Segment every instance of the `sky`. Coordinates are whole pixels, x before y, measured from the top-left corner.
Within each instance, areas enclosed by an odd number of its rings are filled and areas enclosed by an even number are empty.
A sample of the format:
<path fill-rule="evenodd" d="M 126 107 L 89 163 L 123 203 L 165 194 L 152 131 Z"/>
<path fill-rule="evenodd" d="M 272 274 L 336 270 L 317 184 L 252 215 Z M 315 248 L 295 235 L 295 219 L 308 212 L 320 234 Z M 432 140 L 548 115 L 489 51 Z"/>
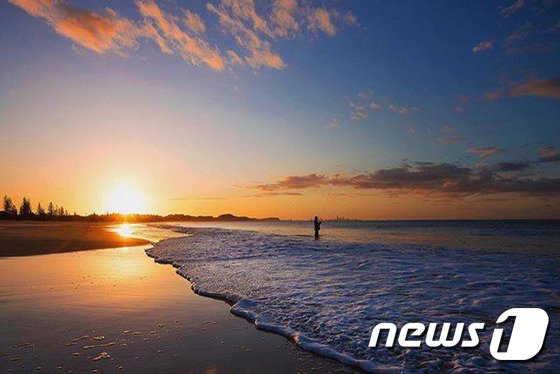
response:
<path fill-rule="evenodd" d="M 1 0 L 0 9 L 0 194 L 10 195 L 18 204 L 22 196 L 28 196 L 33 204 L 54 202 L 80 214 L 126 211 L 204 215 L 232 214 L 289 219 L 308 219 L 313 216 L 382 219 L 560 218 L 560 0 L 454 1 L 376 1 L 218 0 L 196 1 L 166 0 L 106 1 Z"/>

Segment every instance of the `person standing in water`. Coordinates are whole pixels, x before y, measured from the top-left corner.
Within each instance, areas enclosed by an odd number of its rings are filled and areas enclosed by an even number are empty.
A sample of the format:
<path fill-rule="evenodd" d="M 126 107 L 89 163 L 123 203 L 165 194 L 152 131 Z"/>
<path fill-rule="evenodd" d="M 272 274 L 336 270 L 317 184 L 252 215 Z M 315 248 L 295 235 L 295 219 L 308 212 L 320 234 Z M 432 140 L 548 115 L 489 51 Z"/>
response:
<path fill-rule="evenodd" d="M 322 222 L 318 217 L 319 216 L 315 216 L 314 221 L 314 227 L 315 239 L 318 239 L 319 237 L 319 233 Z"/>

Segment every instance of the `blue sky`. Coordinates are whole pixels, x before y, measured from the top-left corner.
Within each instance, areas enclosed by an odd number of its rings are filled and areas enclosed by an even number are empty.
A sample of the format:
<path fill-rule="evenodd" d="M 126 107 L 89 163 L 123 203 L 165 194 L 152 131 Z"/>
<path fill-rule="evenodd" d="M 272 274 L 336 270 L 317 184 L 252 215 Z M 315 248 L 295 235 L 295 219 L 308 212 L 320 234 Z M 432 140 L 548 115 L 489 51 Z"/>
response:
<path fill-rule="evenodd" d="M 115 174 L 128 173 L 143 181 L 149 193 L 156 193 L 150 174 L 168 178 L 160 163 L 171 163 L 184 182 L 157 192 L 175 203 L 191 196 L 221 199 L 206 211 L 201 202 L 156 204 L 170 211 L 192 209 L 204 213 L 225 209 L 273 215 L 286 197 L 299 196 L 313 206 L 313 199 L 321 200 L 332 184 L 359 207 L 399 191 L 405 200 L 417 194 L 460 202 L 476 197 L 507 196 L 513 202 L 522 198 L 546 217 L 558 215 L 558 191 L 546 183 L 558 177 L 560 128 L 560 1 L 391 1 L 265 1 L 220 0 L 204 2 L 177 1 L 105 2 L 14 0 L 0 3 L 0 133 L 12 141 L 3 148 L 0 168 L 17 174 L 4 188 L 16 195 L 34 181 L 27 176 L 47 165 L 68 165 L 66 160 L 80 154 L 79 166 L 69 167 L 74 182 L 97 186 L 87 178 L 99 177 L 98 168 L 115 167 Z M 468 178 L 479 181 L 481 173 L 492 169 L 495 186 L 464 187 L 453 173 L 429 186 L 410 183 L 444 164 L 470 168 Z M 526 167 L 503 174 L 497 166 L 501 162 L 525 163 Z M 290 178 L 318 175 L 327 178 L 302 183 L 282 183 Z M 59 198 L 87 210 L 94 207 L 64 193 Z M 406 173 L 388 182 L 379 170 Z M 308 212 L 284 210 L 285 217 L 301 217 Z M 89 161 L 81 152 L 85 143 L 94 150 Z M 238 202 L 244 196 L 258 196 L 259 203 Z M 362 209 L 356 216 L 375 219 L 377 215 Z M 504 204 L 497 215 L 508 216 L 512 206 Z M 443 207 L 429 217 L 450 215 Z M 418 169 L 421 162 L 432 162 L 431 169 Z M 368 177 L 368 183 L 355 183 L 355 177 Z M 532 187 L 513 187 L 530 180 Z M 460 186 L 447 191 L 449 183 Z M 480 202 L 480 216 L 486 205 Z"/>

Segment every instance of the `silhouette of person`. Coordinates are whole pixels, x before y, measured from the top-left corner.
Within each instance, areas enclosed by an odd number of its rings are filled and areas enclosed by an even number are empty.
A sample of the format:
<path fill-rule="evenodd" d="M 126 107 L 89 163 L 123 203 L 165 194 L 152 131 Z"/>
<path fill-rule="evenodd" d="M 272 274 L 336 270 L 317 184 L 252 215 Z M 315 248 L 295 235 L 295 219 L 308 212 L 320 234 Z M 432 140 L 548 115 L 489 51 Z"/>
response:
<path fill-rule="evenodd" d="M 323 222 L 316 216 L 314 218 L 314 227 L 315 239 L 318 239 L 319 237 L 319 232 L 321 227 L 320 227 Z"/>

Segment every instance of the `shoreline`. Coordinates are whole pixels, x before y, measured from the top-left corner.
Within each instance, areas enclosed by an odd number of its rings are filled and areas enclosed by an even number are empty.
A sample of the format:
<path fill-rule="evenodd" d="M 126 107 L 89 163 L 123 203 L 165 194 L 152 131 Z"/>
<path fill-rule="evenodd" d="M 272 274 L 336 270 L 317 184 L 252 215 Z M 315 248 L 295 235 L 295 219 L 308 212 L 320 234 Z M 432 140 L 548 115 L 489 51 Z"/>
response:
<path fill-rule="evenodd" d="M 435 322 L 456 318 L 460 313 L 465 323 L 477 320 L 468 315 L 474 313 L 484 319 L 491 319 L 512 304 L 549 303 L 548 295 L 554 293 L 555 261 L 551 261 L 552 253 L 533 252 L 485 251 L 406 244 L 373 244 L 367 240 L 352 244 L 326 242 L 322 244 L 309 238 L 285 237 L 267 230 L 244 231 L 231 228 L 180 227 L 176 230 L 188 234 L 188 238 L 164 239 L 145 251 L 158 263 L 171 265 L 180 276 L 191 282 L 191 287 L 196 294 L 228 302 L 232 314 L 248 321 L 260 330 L 283 336 L 306 350 L 368 372 L 382 371 L 399 372 L 406 369 L 406 364 L 423 369 L 460 369 L 531 369 L 540 365 L 554 367 L 554 350 L 545 351 L 535 364 L 516 363 L 510 364 L 493 361 L 486 356 L 491 336 L 489 331 L 481 332 L 482 345 L 466 353 L 454 349 L 438 351 L 432 360 L 423 360 L 429 349 L 407 352 L 405 359 L 394 358 L 389 350 L 372 351 L 352 343 L 369 339 L 367 330 L 352 328 L 382 322 L 393 313 L 421 320 L 437 315 Z M 540 232 L 530 225 L 517 240 L 518 244 Z M 511 230 L 511 226 L 491 234 L 497 245 Z M 397 282 L 386 282 L 386 275 L 377 271 L 381 266 L 389 277 L 396 277 Z M 541 238 L 546 238 L 551 232 L 544 226 Z M 443 254 L 448 260 L 444 267 L 439 260 Z M 339 291 L 360 290 L 356 298 L 351 292 Z M 538 292 L 526 292 L 529 286 Z M 495 287 L 503 282 L 507 287 Z M 511 274 L 507 273 L 510 269 L 518 269 Z M 470 234 L 468 225 L 463 230 Z M 409 305 L 408 299 L 417 300 Z M 455 290 L 454 295 L 445 291 Z M 324 287 L 319 293 L 316 287 Z M 452 304 L 458 298 L 460 303 Z"/>
<path fill-rule="evenodd" d="M 239 366 L 255 365 L 254 360 L 260 361 L 258 355 L 241 357 L 234 346 L 228 347 L 215 346 L 217 341 L 227 345 L 227 340 L 221 336 L 237 335 L 238 327 L 232 329 L 227 326 L 240 326 L 234 322 L 212 322 L 212 317 L 225 314 L 253 332 L 251 344 L 270 335 L 278 337 L 285 344 L 283 349 L 305 352 L 315 358 L 309 359 L 316 365 L 324 365 L 337 371 L 350 372 L 367 371 L 399 372 L 404 369 L 394 362 L 384 362 L 376 359 L 362 360 L 353 358 L 353 350 L 347 350 L 348 344 L 328 346 L 320 343 L 329 341 L 316 336 L 308 329 L 304 318 L 299 324 L 284 324 L 282 320 L 275 317 L 280 310 L 274 309 L 276 304 L 263 304 L 265 309 L 257 307 L 262 294 L 251 293 L 251 289 L 238 288 L 238 278 L 227 277 L 228 262 L 224 268 L 215 266 L 216 273 L 212 273 L 212 268 L 197 268 L 198 260 L 211 259 L 215 256 L 218 261 L 228 260 L 230 255 L 244 257 L 245 252 L 236 247 L 235 242 L 249 248 L 257 247 L 276 248 L 276 241 L 269 243 L 261 237 L 269 233 L 254 231 L 233 235 L 220 235 L 211 227 L 192 228 L 188 230 L 172 226 L 137 224 L 139 225 L 124 225 L 114 232 L 146 240 L 149 244 L 137 247 L 102 249 L 95 251 L 80 251 L 36 256 L 0 258 L 0 320 L 5 320 L 7 338 L 0 338 L 0 370 L 5 356 L 4 343 L 9 339 L 11 329 L 33 329 L 33 320 L 45 314 L 39 309 L 43 303 L 53 303 L 47 297 L 51 289 L 67 288 L 66 292 L 78 292 L 75 297 L 68 299 L 69 294 L 55 295 L 55 300 L 62 301 L 54 306 L 58 308 L 67 304 L 76 306 L 65 311 L 69 313 L 80 312 L 80 303 L 89 303 L 90 309 L 85 318 L 97 318 L 92 314 L 93 310 L 100 310 L 102 314 L 114 314 L 123 308 L 131 313 L 135 313 L 136 317 L 126 319 L 126 325 L 110 332 L 103 332 L 105 336 L 119 335 L 121 331 L 133 331 L 140 330 L 152 334 L 162 322 L 153 323 L 151 329 L 139 327 L 143 318 L 152 314 L 144 312 L 145 308 L 162 307 L 167 310 L 158 313 L 184 313 L 184 308 L 203 326 L 202 330 L 213 328 L 218 335 L 210 335 L 206 340 L 208 354 L 212 356 L 225 348 L 227 355 L 235 355 L 231 359 Z M 452 274 L 459 274 L 475 282 L 479 281 L 478 274 L 462 274 L 463 266 L 484 265 L 480 271 L 486 281 L 492 284 L 494 271 L 487 273 L 484 269 L 494 269 L 493 263 L 505 256 L 514 264 L 525 264 L 527 254 L 500 252 L 493 253 L 483 252 L 465 262 L 465 256 L 455 249 L 456 254 L 450 253 L 450 267 L 438 270 Z M 516 278 L 508 279 L 509 284 L 514 285 L 530 282 L 544 282 L 550 284 L 550 265 L 546 258 L 542 259 L 535 258 L 531 263 L 541 276 L 532 277 L 528 275 L 526 282 Z M 363 271 L 364 256 L 369 252 L 363 247 L 361 252 L 354 248 L 352 258 L 341 261 L 334 261 L 337 275 L 341 269 L 349 269 L 345 265 L 350 261 L 351 272 Z M 143 302 L 139 304 L 121 302 L 135 299 L 129 294 L 113 307 L 115 293 L 119 295 L 119 287 L 130 288 L 130 283 L 142 287 L 132 287 L 132 296 L 142 295 Z M 88 335 L 98 337 L 99 333 L 94 328 L 94 332 L 84 331 L 64 339 L 66 332 L 53 333 L 48 339 L 56 338 L 60 342 L 71 342 L 78 336 Z M 283 287 L 290 284 L 290 272 L 277 264 L 272 268 L 287 276 L 276 279 L 276 284 Z M 250 277 L 252 271 L 260 268 L 250 261 L 245 263 L 240 276 Z M 56 313 L 44 320 L 50 325 L 64 322 L 67 318 L 62 314 Z M 177 352 L 183 363 L 175 367 L 179 369 L 193 369 L 183 360 L 192 359 L 191 353 Z M 266 366 L 267 370 L 248 370 L 248 372 L 273 372 L 282 359 L 271 358 L 270 367 Z M 35 341 L 24 342 L 23 334 L 21 340 L 15 341 L 5 347 L 24 347 L 28 344 L 33 345 Z M 204 236 L 197 237 L 196 230 L 206 233 L 210 230 L 214 240 L 206 241 Z M 199 309 L 196 305 L 206 305 L 209 300 L 214 307 L 206 311 Z M 60 275 L 72 271 L 73 277 L 68 280 L 60 280 Z M 87 265 L 93 262 L 94 267 L 104 262 L 106 266 L 98 271 Z M 205 283 L 205 274 L 210 274 L 217 283 Z M 385 263 L 391 265 L 395 249 L 393 247 Z M 533 296 L 525 297 L 521 294 L 511 300 L 533 300 Z M 272 352 L 272 348 L 261 347 L 257 344 L 249 350 L 267 349 L 267 354 Z M 197 343 L 193 346 L 187 338 L 188 350 L 200 348 L 201 344 Z M 453 279 L 448 282 L 442 281 L 445 288 L 454 287 Z M 193 236 L 190 245 L 178 238 Z M 313 259 L 313 251 L 305 251 L 303 257 Z M 156 273 L 166 274 L 159 281 L 151 276 Z M 284 263 L 298 267 L 298 262 L 293 262 L 288 257 Z M 547 356 L 541 356 L 543 363 L 549 364 L 550 351 Z M 411 269 L 396 262 L 397 270 Z M 84 327 L 104 325 L 88 321 Z M 169 363 L 157 361 L 149 365 L 172 365 Z M 412 261 L 416 255 L 403 248 Z M 19 302 L 19 307 L 14 309 L 10 304 L 14 301 Z M 33 311 L 28 320 L 19 317 Z M 185 280 L 189 283 L 188 292 L 184 294 Z M 442 362 L 453 362 L 451 358 L 444 356 Z M 420 282 L 427 277 L 413 276 Z M 167 351 L 172 346 L 164 345 L 162 351 Z M 296 252 L 294 258 L 300 258 L 302 253 Z M 29 289 L 21 288 L 22 284 L 29 284 Z M 96 303 L 89 301 L 88 291 Z M 170 301 L 174 301 L 170 307 L 163 306 Z M 191 336 L 193 331 L 185 331 L 186 336 Z M 111 345 L 118 344 L 118 340 L 112 339 Z M 102 346 L 92 341 L 89 346 Z M 224 309 L 222 302 L 228 304 L 230 308 Z M 85 293 L 79 288 L 84 286 L 88 288 Z M 466 303 L 464 308 L 472 308 L 470 303 Z M 493 311 L 480 310 L 486 315 Z M 126 336 L 126 340 L 140 338 Z M 161 357 L 157 355 L 152 358 L 158 361 Z M 208 325 L 218 323 L 220 328 Z M 113 356 L 112 348 L 106 352 Z M 34 326 L 41 330 L 43 324 Z M 20 303 L 22 299 L 27 299 L 26 303 Z M 272 288 L 272 295 L 278 289 Z M 308 260 L 302 259 L 303 263 L 307 264 Z M 15 268 L 11 264 L 21 264 Z M 257 287 L 265 287 L 260 282 Z M 280 249 L 285 248 L 283 241 Z M 276 234 L 270 238 L 279 238 Z M 152 336 L 143 335 L 152 340 Z M 430 253 L 423 253 L 423 258 Z M 490 293 L 486 298 L 493 298 Z M 301 312 L 296 311 L 296 318 Z M 219 230 L 236 230 L 221 228 Z M 496 310 L 504 308 L 496 306 Z M 323 264 L 326 259 L 322 256 Z M 352 319 L 344 318 L 347 322 Z M 258 275 L 252 279 L 259 279 Z M 309 243 L 315 243 L 309 239 Z"/>
<path fill-rule="evenodd" d="M 66 222 L 0 221 L 0 257 L 21 257 L 57 253 L 67 253 L 81 251 L 134 246 L 150 244 L 149 240 L 133 237 L 125 237 L 110 228 L 118 226 L 100 223 Z"/>
<path fill-rule="evenodd" d="M 369 361 L 355 359 L 349 356 L 334 350 L 331 348 L 312 341 L 304 335 L 282 327 L 259 322 L 256 316 L 250 313 L 240 310 L 235 309 L 234 306 L 239 300 L 233 300 L 224 295 L 205 291 L 197 287 L 196 284 L 192 278 L 184 276 L 178 271 L 179 267 L 173 262 L 159 259 L 148 252 L 156 242 L 152 246 L 144 251 L 148 257 L 153 259 L 155 263 L 162 265 L 170 265 L 181 278 L 186 280 L 190 283 L 192 292 L 201 297 L 224 302 L 230 306 L 229 312 L 236 317 L 250 323 L 256 330 L 282 337 L 286 339 L 292 344 L 310 353 L 327 360 L 331 360 L 338 363 L 361 372 L 373 373 L 378 369 L 376 365 Z M 395 372 L 400 372 L 400 370 L 395 369 Z M 385 369 L 384 372 L 390 372 Z"/>
<path fill-rule="evenodd" d="M 198 373 L 281 372 L 328 372 L 353 373 L 355 369 L 325 357 L 304 350 L 285 337 L 256 329 L 224 307 L 221 301 L 197 294 L 183 277 L 178 277 L 174 269 L 156 262 L 145 253 L 153 244 L 139 246 L 69 252 L 20 257 L 3 257 L 0 262 L 0 316 L 5 326 L 0 342 L 0 371 L 25 370 L 90 372 L 94 370 L 128 372 L 169 372 L 184 371 Z M 21 277 L 24 268 L 28 276 Z"/>

